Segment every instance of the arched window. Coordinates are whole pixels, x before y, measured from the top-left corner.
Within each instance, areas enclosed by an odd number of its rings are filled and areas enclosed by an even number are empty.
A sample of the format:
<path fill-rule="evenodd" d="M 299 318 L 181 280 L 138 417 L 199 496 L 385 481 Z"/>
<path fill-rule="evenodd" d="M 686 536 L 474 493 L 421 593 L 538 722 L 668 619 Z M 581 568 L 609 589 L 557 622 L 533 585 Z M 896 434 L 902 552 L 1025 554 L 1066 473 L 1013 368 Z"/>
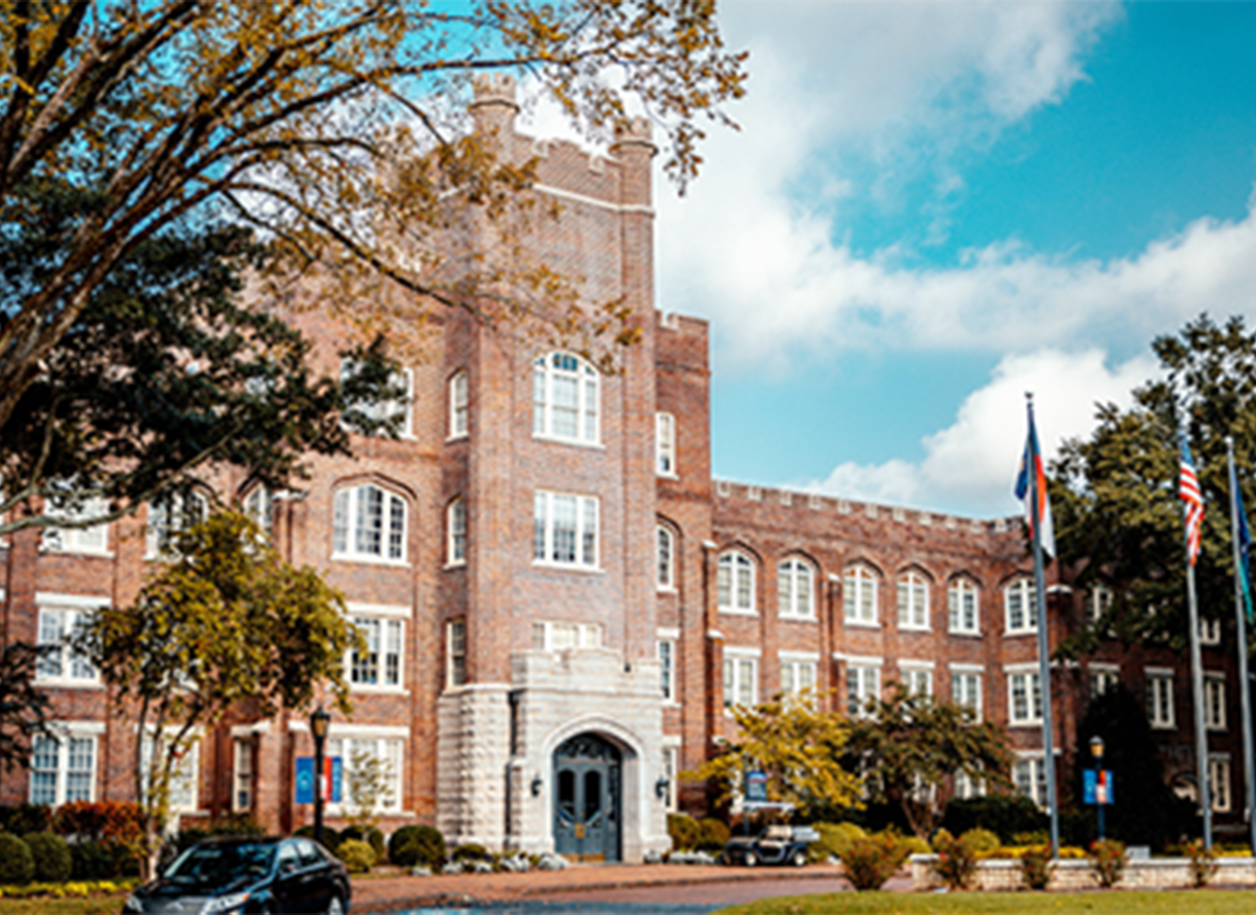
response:
<path fill-rule="evenodd" d="M 979 633 L 978 592 L 977 586 L 970 579 L 958 578 L 952 581 L 948 588 L 948 630 L 953 633 L 974 634 Z"/>
<path fill-rule="evenodd" d="M 448 437 L 452 439 L 464 437 L 469 434 L 469 399 L 468 376 L 466 371 L 459 371 L 450 378 L 449 385 L 449 430 Z"/>
<path fill-rule="evenodd" d="M 897 599 L 898 625 L 900 629 L 929 630 L 928 595 L 928 583 L 923 575 L 915 571 L 909 571 L 899 576 L 897 583 Z"/>
<path fill-rule="evenodd" d="M 596 445 L 600 440 L 599 393 L 600 378 L 597 371 L 590 365 L 574 355 L 563 353 L 552 353 L 537 359 L 534 364 L 534 436 Z"/>
<path fill-rule="evenodd" d="M 1037 632 L 1036 596 L 1032 580 L 1025 578 L 1021 578 L 1007 585 L 1004 590 L 1006 617 L 1006 630 L 1009 634 Z"/>
<path fill-rule="evenodd" d="M 406 504 L 404 499 L 373 484 L 364 485 L 337 490 L 334 500 L 333 540 L 333 558 L 396 561 L 404 561 L 406 534 Z"/>
<path fill-rule="evenodd" d="M 467 514 L 465 500 L 460 497 L 453 500 L 449 505 L 447 511 L 447 564 L 451 566 L 463 565 L 466 561 L 467 537 Z"/>
<path fill-rule="evenodd" d="M 671 530 L 660 524 L 657 528 L 657 586 L 659 590 L 673 590 L 675 586 L 675 537 Z"/>
<path fill-rule="evenodd" d="M 845 573 L 843 590 L 844 618 L 847 623 L 874 625 L 878 623 L 876 607 L 876 593 L 877 583 L 875 574 L 865 566 L 858 565 L 850 567 Z"/>
<path fill-rule="evenodd" d="M 720 612 L 739 613 L 755 613 L 754 590 L 754 563 L 749 557 L 739 551 L 730 551 L 720 556 L 717 569 L 717 602 Z"/>
<path fill-rule="evenodd" d="M 781 618 L 810 619 L 815 618 L 814 591 L 814 572 L 811 565 L 797 558 L 788 558 L 778 565 L 778 612 Z"/>

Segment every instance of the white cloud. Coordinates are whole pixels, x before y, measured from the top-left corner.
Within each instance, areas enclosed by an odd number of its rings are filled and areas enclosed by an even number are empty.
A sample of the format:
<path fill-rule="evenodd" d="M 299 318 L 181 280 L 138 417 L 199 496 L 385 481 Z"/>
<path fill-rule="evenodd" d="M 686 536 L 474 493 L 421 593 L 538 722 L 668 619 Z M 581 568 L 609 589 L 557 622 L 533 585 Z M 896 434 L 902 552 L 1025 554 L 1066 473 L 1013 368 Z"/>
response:
<path fill-rule="evenodd" d="M 966 397 L 951 425 L 922 439 L 926 457 L 917 464 L 896 459 L 868 466 L 849 462 L 838 465 L 825 480 L 811 483 L 809 489 L 870 501 L 927 506 L 939 510 L 1011 515 L 1017 510 L 1011 488 L 1026 436 L 1024 392 L 1034 392 L 1036 423 L 1045 457 L 1052 458 L 1065 438 L 1088 435 L 1094 427 L 1096 403 L 1131 404 L 1131 391 L 1157 373 L 1154 360 L 1142 355 L 1116 366 L 1109 366 L 1099 348 L 1071 354 L 1054 349 L 1042 349 L 1030 354 L 1005 357 L 994 370 L 989 383 Z"/>

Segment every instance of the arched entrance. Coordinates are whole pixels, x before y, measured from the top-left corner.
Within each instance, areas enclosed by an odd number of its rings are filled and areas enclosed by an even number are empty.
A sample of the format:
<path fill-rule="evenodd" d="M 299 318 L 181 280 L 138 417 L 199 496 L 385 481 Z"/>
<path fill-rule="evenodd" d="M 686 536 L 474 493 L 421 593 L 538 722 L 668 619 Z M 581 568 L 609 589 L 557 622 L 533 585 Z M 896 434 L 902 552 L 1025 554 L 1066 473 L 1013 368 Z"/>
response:
<path fill-rule="evenodd" d="M 556 853 L 578 860 L 599 861 L 617 861 L 621 859 L 620 829 L 622 820 L 621 799 L 622 756 L 615 746 L 597 735 L 586 733 L 570 738 L 558 747 L 553 756 L 554 788 L 554 838 Z"/>

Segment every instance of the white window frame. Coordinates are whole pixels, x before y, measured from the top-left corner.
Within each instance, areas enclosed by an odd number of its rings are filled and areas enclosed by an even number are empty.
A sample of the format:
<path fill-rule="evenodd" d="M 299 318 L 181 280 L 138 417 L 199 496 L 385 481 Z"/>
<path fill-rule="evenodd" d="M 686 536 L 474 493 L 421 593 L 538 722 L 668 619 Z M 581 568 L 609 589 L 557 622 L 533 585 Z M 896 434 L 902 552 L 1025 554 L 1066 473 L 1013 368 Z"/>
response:
<path fill-rule="evenodd" d="M 857 564 L 847 568 L 843 577 L 843 599 L 844 621 L 847 626 L 854 626 L 880 628 L 877 601 L 878 576 L 867 565 Z"/>
<path fill-rule="evenodd" d="M 105 724 L 97 722 L 62 721 L 51 723 L 50 734 L 32 736 L 31 759 L 26 797 L 30 803 L 48 804 L 54 807 L 76 800 L 96 801 L 99 776 L 100 737 L 105 731 Z M 83 748 L 89 749 L 91 756 L 90 767 L 71 769 L 72 752 L 77 742 L 78 758 L 81 762 Z M 51 801 L 45 792 L 37 794 L 36 783 L 40 776 L 51 771 L 53 780 Z M 69 783 L 71 775 L 87 775 L 85 792 L 77 789 L 71 794 Z M 50 769 L 47 765 L 47 753 L 39 754 L 46 746 L 45 741 L 56 743 L 56 761 Z"/>
<path fill-rule="evenodd" d="M 37 659 L 33 681 L 36 685 L 69 688 L 101 688 L 102 684 L 99 673 L 87 659 L 73 652 L 67 642 L 77 627 L 87 625 L 94 613 L 110 605 L 109 598 L 54 594 L 40 592 L 36 594 L 37 620 L 36 645 L 51 647 Z"/>
<path fill-rule="evenodd" d="M 664 704 L 673 705 L 679 704 L 676 689 L 677 635 L 670 632 L 659 631 L 657 642 L 657 651 L 660 668 L 660 686 Z"/>
<path fill-rule="evenodd" d="M 389 565 L 403 565 L 407 563 L 408 543 L 408 503 L 404 497 L 374 482 L 338 487 L 333 494 L 332 560 Z M 374 531 L 366 512 L 366 501 L 372 491 L 380 493 L 379 527 Z M 378 538 L 378 553 L 369 547 L 370 535 L 374 532 Z M 400 531 L 395 530 L 399 510 Z"/>
<path fill-rule="evenodd" d="M 148 516 L 146 524 L 146 543 L 145 560 L 153 560 L 172 557 L 174 543 L 187 526 L 202 523 L 208 517 L 209 507 L 208 499 L 201 493 L 194 491 L 186 494 L 178 492 L 167 493 L 151 501 L 148 506 Z M 187 497 L 195 505 L 195 509 L 187 507 Z"/>
<path fill-rule="evenodd" d="M 751 556 L 737 549 L 731 549 L 722 553 L 717 560 L 717 608 L 720 613 L 752 616 L 757 615 L 755 561 Z"/>
<path fill-rule="evenodd" d="M 231 808 L 234 813 L 244 813 L 251 810 L 254 794 L 253 782 L 254 774 L 254 754 L 256 742 L 253 737 L 238 737 L 233 737 L 233 755 Z"/>
<path fill-rule="evenodd" d="M 367 643 L 367 653 L 362 655 L 352 648 L 347 652 L 345 661 L 346 679 L 351 691 L 367 693 L 398 693 L 406 691 L 406 618 L 396 615 L 378 615 L 351 611 L 351 621 Z M 367 678 L 373 670 L 374 680 Z"/>
<path fill-rule="evenodd" d="M 446 511 L 447 540 L 446 545 L 446 567 L 456 567 L 465 566 L 467 559 L 468 535 L 468 516 L 465 498 L 459 496 L 450 502 Z"/>
<path fill-rule="evenodd" d="M 1119 687 L 1121 683 L 1119 665 L 1103 663 L 1090 663 L 1088 667 L 1088 694 L 1091 699 L 1108 693 Z"/>
<path fill-rule="evenodd" d="M 782 694 L 797 696 L 808 695 L 815 697 L 818 691 L 818 664 L 820 657 L 818 653 L 801 652 L 782 650 L 778 653 L 780 672 L 780 690 Z"/>
<path fill-rule="evenodd" d="M 868 718 L 871 714 L 867 708 L 869 700 L 881 698 L 881 665 L 879 658 L 875 662 L 847 660 L 845 675 L 845 704 L 847 715 L 852 718 Z"/>
<path fill-rule="evenodd" d="M 1012 775 L 1017 793 L 1030 799 L 1040 808 L 1045 808 L 1048 796 L 1045 769 L 1045 758 L 1042 753 L 1020 753 L 1012 766 Z"/>
<path fill-rule="evenodd" d="M 1090 591 L 1087 598 L 1087 609 L 1089 622 L 1093 625 L 1097 624 L 1103 616 L 1111 607 L 1114 600 L 1114 592 L 1104 584 L 1096 584 Z"/>
<path fill-rule="evenodd" d="M 190 742 L 171 770 L 168 786 L 168 812 L 172 814 L 195 813 L 199 808 L 200 766 L 199 752 L 201 737 L 198 730 L 190 738 Z M 152 732 L 146 733 L 141 743 L 141 760 L 144 776 L 143 793 L 147 794 L 149 788 L 148 775 L 153 747 Z M 167 739 L 173 740 L 177 734 L 177 728 L 165 728 Z"/>
<path fill-rule="evenodd" d="M 1007 584 L 1004 588 L 1005 618 L 1005 634 L 1010 636 L 1037 634 L 1036 592 L 1032 578 L 1023 577 Z"/>
<path fill-rule="evenodd" d="M 931 631 L 930 618 L 929 583 L 927 578 L 918 570 L 908 570 L 898 576 L 896 583 L 897 623 L 899 629 L 911 631 Z"/>
<path fill-rule="evenodd" d="M 1043 717 L 1043 699 L 1040 676 L 1037 665 L 1030 667 L 1006 668 L 1007 678 L 1008 717 L 1009 727 L 1041 727 Z"/>
<path fill-rule="evenodd" d="M 679 735 L 673 736 L 664 735 L 663 739 L 662 756 L 662 775 L 667 781 L 666 793 L 664 799 L 664 805 L 667 812 L 676 812 L 679 808 L 678 774 L 680 773 L 682 740 Z"/>
<path fill-rule="evenodd" d="M 447 440 L 455 440 L 469 437 L 469 377 L 466 370 L 459 370 L 451 376 L 448 383 L 449 393 L 449 430 Z"/>
<path fill-rule="evenodd" d="M 532 649 L 553 652 L 569 650 L 589 650 L 604 647 L 604 630 L 602 624 L 556 620 L 535 620 L 532 625 Z"/>
<path fill-rule="evenodd" d="M 275 507 L 277 500 L 274 494 L 266 486 L 259 484 L 250 489 L 241 500 L 241 506 L 243 513 L 253 521 L 262 532 L 267 542 L 273 541 Z"/>
<path fill-rule="evenodd" d="M 596 368 L 576 355 L 559 351 L 545 354 L 534 361 L 533 382 L 533 438 L 596 447 L 601 445 L 600 375 Z M 574 382 L 576 394 L 574 434 L 556 430 L 554 392 L 556 382 Z M 574 408 L 565 406 L 564 410 L 569 411 Z"/>
<path fill-rule="evenodd" d="M 978 666 L 951 664 L 950 668 L 951 678 L 951 703 L 973 710 L 973 722 L 981 722 L 983 718 L 983 679 L 984 669 Z"/>
<path fill-rule="evenodd" d="M 655 444 L 655 457 L 656 475 L 665 478 L 677 478 L 676 445 L 676 428 L 674 415 L 667 412 L 657 412 L 656 417 Z"/>
<path fill-rule="evenodd" d="M 108 557 L 112 555 L 109 548 L 109 523 L 103 523 L 83 528 L 61 528 L 52 526 L 44 528 L 41 540 L 41 549 L 50 552 L 69 553 L 83 555 Z M 80 507 L 75 509 L 65 507 L 60 500 L 51 497 L 44 506 L 47 517 L 72 522 L 108 515 L 109 503 L 104 497 L 95 496 L 85 499 Z"/>
<path fill-rule="evenodd" d="M 1209 619 L 1201 618 L 1199 622 L 1200 626 L 1200 644 L 1206 646 L 1215 646 L 1220 645 L 1222 640 L 1221 623 L 1221 619 Z"/>
<path fill-rule="evenodd" d="M 667 592 L 674 592 L 676 588 L 676 553 L 675 549 L 676 537 L 673 531 L 667 526 L 659 524 L 656 530 L 656 582 L 657 590 Z"/>
<path fill-rule="evenodd" d="M 816 621 L 816 581 L 818 577 L 812 564 L 797 556 L 790 556 L 779 563 L 777 568 L 778 614 L 781 619 L 799 621 Z"/>
<path fill-rule="evenodd" d="M 918 661 L 900 660 L 898 664 L 900 684 L 910 696 L 924 696 L 932 699 L 934 693 L 934 663 L 925 661 Z"/>
<path fill-rule="evenodd" d="M 1149 724 L 1152 729 L 1171 730 L 1176 728 L 1175 711 L 1175 672 L 1170 668 L 1144 668 L 1146 701 Z"/>
<path fill-rule="evenodd" d="M 1208 780 L 1211 797 L 1211 810 L 1216 813 L 1229 813 L 1233 805 L 1230 758 L 1229 754 L 1210 754 L 1208 761 Z"/>
<path fill-rule="evenodd" d="M 452 689 L 466 685 L 467 681 L 467 629 L 465 616 L 446 622 L 446 687 Z"/>
<path fill-rule="evenodd" d="M 987 792 L 986 779 L 973 778 L 963 771 L 957 771 L 953 777 L 953 799 L 960 800 L 966 800 L 986 796 Z"/>
<path fill-rule="evenodd" d="M 404 439 L 413 439 L 414 372 L 409 368 L 403 367 L 390 375 L 389 384 L 395 386 L 399 380 L 406 390 L 401 399 L 391 399 L 368 404 L 361 404 L 358 408 L 362 413 L 375 420 L 384 421 L 398 414 L 402 414 L 402 421 L 397 430 L 398 437 Z M 341 376 L 342 381 L 351 377 L 357 372 L 358 364 L 354 360 L 341 359 Z"/>
<path fill-rule="evenodd" d="M 731 715 L 731 710 L 734 705 L 749 709 L 757 705 L 759 701 L 759 666 L 760 650 L 756 648 L 736 647 L 725 647 L 723 661 L 723 680 L 724 688 L 723 703 L 727 714 Z"/>
<path fill-rule="evenodd" d="M 974 581 L 964 576 L 952 580 L 948 586 L 948 630 L 950 634 L 970 636 L 980 635 L 980 589 Z"/>
<path fill-rule="evenodd" d="M 349 778 L 355 749 L 363 749 L 387 761 L 387 780 L 383 800 L 376 808 L 376 814 L 398 814 L 402 812 L 402 797 L 406 738 L 394 736 L 390 731 L 386 733 L 372 729 L 370 725 L 337 729 L 333 723 L 329 732 L 327 744 L 327 757 L 341 757 L 343 785 L 342 802 L 327 804 L 327 814 L 342 816 L 356 808 L 349 797 Z"/>
<path fill-rule="evenodd" d="M 533 565 L 552 568 L 599 571 L 599 547 L 600 507 L 598 498 L 593 496 L 536 489 L 534 497 L 533 540 Z M 560 558 L 557 552 L 560 548 L 556 535 L 560 532 L 557 526 L 555 507 L 568 504 L 572 506 L 575 526 L 571 533 L 573 538 L 571 559 Z"/>
<path fill-rule="evenodd" d="M 1204 677 L 1204 716 L 1206 729 L 1212 731 L 1227 731 L 1226 685 L 1225 674 L 1218 672 L 1210 672 L 1206 671 Z"/>

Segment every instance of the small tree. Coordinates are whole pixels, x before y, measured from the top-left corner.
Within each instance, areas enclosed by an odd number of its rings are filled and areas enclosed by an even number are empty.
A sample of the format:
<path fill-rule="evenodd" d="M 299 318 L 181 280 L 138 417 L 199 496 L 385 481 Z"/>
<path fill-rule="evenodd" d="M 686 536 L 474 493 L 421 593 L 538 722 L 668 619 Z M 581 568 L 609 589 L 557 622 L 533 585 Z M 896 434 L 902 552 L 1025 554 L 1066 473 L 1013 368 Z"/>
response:
<path fill-rule="evenodd" d="M 375 826 L 378 819 L 377 810 L 389 796 L 389 783 L 393 774 L 391 763 L 371 753 L 356 749 L 350 756 L 350 766 L 346 778 L 347 793 L 349 800 L 349 821 L 364 830 Z"/>
<path fill-rule="evenodd" d="M 177 557 L 142 589 L 133 607 L 104 609 L 76 638 L 76 647 L 90 658 L 106 684 L 115 689 L 114 700 L 119 710 L 136 717 L 134 782 L 145 830 L 146 877 L 153 875 L 159 854 L 158 835 L 165 825 L 178 762 L 196 741 L 199 730 L 214 724 L 234 704 L 248 699 L 261 716 L 272 715 L 281 707 L 299 709 L 309 705 L 320 682 L 329 681 L 338 707 L 345 713 L 350 708 L 342 670 L 345 651 L 361 641 L 344 617 L 343 597 L 309 568 L 296 569 L 280 560 L 248 517 L 223 510 L 178 538 Z"/>
<path fill-rule="evenodd" d="M 841 764 L 850 731 L 844 717 L 836 713 L 818 710 L 812 698 L 786 695 L 750 709 L 734 705 L 732 711 L 740 731 L 738 739 L 729 742 L 725 752 L 703 764 L 697 771 L 680 774 L 686 780 L 715 780 L 721 787 L 721 800 L 730 799 L 741 786 L 744 767 L 749 761 L 767 774 L 767 792 L 769 800 L 805 807 L 817 802 L 834 807 L 861 807 L 859 780 Z"/>
<path fill-rule="evenodd" d="M 891 682 L 887 698 L 868 701 L 868 717 L 852 720 L 847 751 L 851 760 L 861 766 L 870 798 L 877 802 L 899 804 L 914 835 L 925 839 L 933 832 L 945 807 L 945 779 L 960 773 L 1001 786 L 1011 785 L 1007 775 L 1011 760 L 1005 732 L 997 724 L 976 721 L 971 710 L 955 703 L 936 703 L 929 696 L 910 693 L 899 684 Z"/>

